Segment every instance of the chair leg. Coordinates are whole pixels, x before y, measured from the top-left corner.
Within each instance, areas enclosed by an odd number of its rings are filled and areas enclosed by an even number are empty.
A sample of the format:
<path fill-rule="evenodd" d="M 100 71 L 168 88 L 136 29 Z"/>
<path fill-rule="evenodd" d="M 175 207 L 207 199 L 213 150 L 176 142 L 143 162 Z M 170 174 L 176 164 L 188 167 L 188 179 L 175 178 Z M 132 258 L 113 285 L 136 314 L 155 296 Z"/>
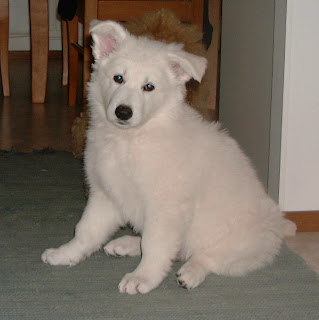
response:
<path fill-rule="evenodd" d="M 70 21 L 68 21 L 68 33 L 69 65 L 69 87 L 68 94 L 69 92 L 68 100 L 68 104 L 73 107 L 76 103 L 77 94 L 78 78 L 78 73 L 79 75 L 78 69 L 79 53 L 73 45 L 78 43 L 78 17 L 76 16 Z"/>
<path fill-rule="evenodd" d="M 68 85 L 68 39 L 67 22 L 64 20 L 63 19 L 61 23 L 62 31 L 62 54 L 63 66 L 62 81 L 62 85 L 64 86 Z"/>
<path fill-rule="evenodd" d="M 90 22 L 94 19 L 98 18 L 97 11 L 98 13 L 98 4 L 99 0 L 84 0 L 84 10 L 83 33 L 83 109 L 86 110 L 87 105 L 86 101 L 87 93 L 87 83 L 90 79 L 92 59 L 91 46 L 90 48 L 91 42 L 91 38 L 89 30 L 90 28 Z"/>
<path fill-rule="evenodd" d="M 39 103 L 41 104 L 45 102 L 47 85 L 48 73 L 48 64 L 49 42 L 49 22 L 48 5 L 48 1 L 29 0 L 29 7 L 31 30 L 31 54 L 32 76 L 31 83 L 32 91 L 32 103 Z"/>
<path fill-rule="evenodd" d="M 7 0 L 0 1 L 0 48 L 1 68 L 2 82 L 3 88 L 3 92 L 4 96 L 10 96 L 9 75 L 9 68 L 8 49 L 9 27 L 9 1 Z"/>

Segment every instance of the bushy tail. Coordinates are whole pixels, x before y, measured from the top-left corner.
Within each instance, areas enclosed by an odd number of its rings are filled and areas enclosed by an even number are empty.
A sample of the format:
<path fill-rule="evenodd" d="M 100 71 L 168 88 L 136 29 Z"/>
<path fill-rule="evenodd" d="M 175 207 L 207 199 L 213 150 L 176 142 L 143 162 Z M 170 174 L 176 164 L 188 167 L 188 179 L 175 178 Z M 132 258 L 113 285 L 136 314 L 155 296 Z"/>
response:
<path fill-rule="evenodd" d="M 294 236 L 296 233 L 297 228 L 295 223 L 287 219 L 285 219 L 284 234 L 284 236 Z"/>

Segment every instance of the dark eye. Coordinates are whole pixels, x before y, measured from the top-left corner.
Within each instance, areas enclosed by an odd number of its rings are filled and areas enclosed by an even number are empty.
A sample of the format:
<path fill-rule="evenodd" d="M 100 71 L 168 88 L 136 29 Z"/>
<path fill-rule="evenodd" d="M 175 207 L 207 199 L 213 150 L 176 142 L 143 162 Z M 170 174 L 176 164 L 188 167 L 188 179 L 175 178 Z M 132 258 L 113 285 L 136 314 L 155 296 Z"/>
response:
<path fill-rule="evenodd" d="M 123 76 L 121 75 L 115 75 L 113 78 L 114 81 L 120 84 L 124 81 Z"/>
<path fill-rule="evenodd" d="M 148 91 L 149 92 L 154 90 L 155 89 L 154 85 L 153 85 L 149 83 L 147 84 L 143 87 L 144 92 L 145 91 Z"/>

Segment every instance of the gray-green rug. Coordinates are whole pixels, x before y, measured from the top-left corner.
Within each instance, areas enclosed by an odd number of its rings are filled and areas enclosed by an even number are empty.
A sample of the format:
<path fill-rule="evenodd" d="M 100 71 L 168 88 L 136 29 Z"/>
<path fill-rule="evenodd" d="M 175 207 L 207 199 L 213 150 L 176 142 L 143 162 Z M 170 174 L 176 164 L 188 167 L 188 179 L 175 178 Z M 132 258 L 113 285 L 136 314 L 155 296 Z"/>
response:
<path fill-rule="evenodd" d="M 190 292 L 178 287 L 174 275 L 181 264 L 175 264 L 173 270 L 159 288 L 146 295 L 131 296 L 118 293 L 117 285 L 124 274 L 133 270 L 139 262 L 139 258 L 113 258 L 105 256 L 102 252 L 97 253 L 79 265 L 71 268 L 49 266 L 41 263 L 40 256 L 44 249 L 62 244 L 72 238 L 74 226 L 80 217 L 85 201 L 81 163 L 70 154 L 62 152 L 23 154 L 1 152 L 0 157 L 0 319 L 29 319 L 36 320 L 63 319 L 67 320 L 146 319 L 192 319 L 228 319 L 232 320 L 241 319 L 299 319 L 319 319 L 319 281 L 317 276 L 301 258 L 284 246 L 280 255 L 270 267 L 241 278 L 232 278 L 210 275 L 202 285 Z"/>

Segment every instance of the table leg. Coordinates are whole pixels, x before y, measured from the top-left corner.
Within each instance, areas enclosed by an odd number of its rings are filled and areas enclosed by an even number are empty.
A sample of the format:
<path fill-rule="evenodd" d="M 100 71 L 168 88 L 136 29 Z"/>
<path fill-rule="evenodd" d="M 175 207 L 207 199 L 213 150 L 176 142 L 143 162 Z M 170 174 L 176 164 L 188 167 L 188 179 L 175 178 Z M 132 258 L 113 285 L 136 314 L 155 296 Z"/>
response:
<path fill-rule="evenodd" d="M 49 37 L 48 22 L 48 0 L 29 0 L 29 4 L 31 29 L 31 39 L 32 61 L 32 103 L 44 103 L 45 99 L 47 82 L 48 64 Z"/>

